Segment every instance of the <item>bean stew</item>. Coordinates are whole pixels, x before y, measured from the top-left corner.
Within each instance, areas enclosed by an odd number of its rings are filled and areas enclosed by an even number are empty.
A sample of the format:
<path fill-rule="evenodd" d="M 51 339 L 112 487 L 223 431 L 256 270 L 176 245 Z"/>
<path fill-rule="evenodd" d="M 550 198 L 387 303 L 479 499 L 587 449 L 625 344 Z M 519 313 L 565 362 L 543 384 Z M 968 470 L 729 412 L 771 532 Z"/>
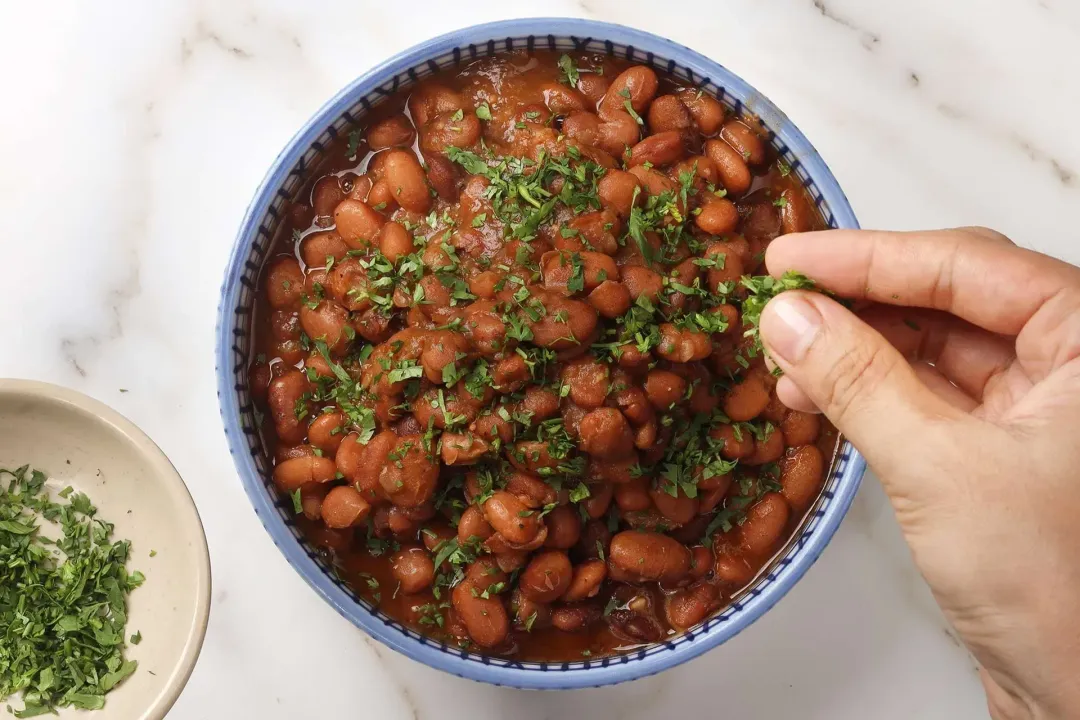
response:
<path fill-rule="evenodd" d="M 775 397 L 776 378 L 766 367 L 755 327 L 761 307 L 778 290 L 803 285 L 803 277 L 768 278 L 761 266 L 765 247 L 777 235 L 825 227 L 800 182 L 769 147 L 753 117 L 732 116 L 717 99 L 653 70 L 603 55 L 514 52 L 492 56 L 443 71 L 379 105 L 332 149 L 297 198 L 260 280 L 250 385 L 261 413 L 262 435 L 275 460 L 273 480 L 309 541 L 323 550 L 345 580 L 384 612 L 422 633 L 479 652 L 527 660 L 564 661 L 620 653 L 693 627 L 731 602 L 790 539 L 819 495 L 837 445 L 836 432 L 817 416 L 788 410 Z"/>

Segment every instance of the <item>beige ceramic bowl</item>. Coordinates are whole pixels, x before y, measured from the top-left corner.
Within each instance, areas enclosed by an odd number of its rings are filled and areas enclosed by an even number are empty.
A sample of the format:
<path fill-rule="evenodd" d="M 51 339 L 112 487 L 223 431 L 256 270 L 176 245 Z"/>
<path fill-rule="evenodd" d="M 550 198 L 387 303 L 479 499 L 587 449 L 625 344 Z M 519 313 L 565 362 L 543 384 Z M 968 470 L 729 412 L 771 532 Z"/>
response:
<path fill-rule="evenodd" d="M 161 450 L 139 428 L 105 405 L 68 389 L 39 382 L 0 379 L 0 467 L 12 469 L 27 463 L 50 476 L 49 486 L 55 493 L 67 485 L 86 493 L 98 508 L 100 517 L 115 524 L 114 539 L 128 539 L 133 543 L 129 569 L 143 571 L 147 581 L 130 595 L 127 634 L 141 632 L 142 642 L 127 649 L 127 657 L 138 661 L 138 670 L 108 696 L 103 711 L 61 710 L 60 718 L 155 720 L 164 718 L 188 680 L 201 649 L 208 620 L 211 584 L 209 555 L 200 517 L 183 481 Z"/>

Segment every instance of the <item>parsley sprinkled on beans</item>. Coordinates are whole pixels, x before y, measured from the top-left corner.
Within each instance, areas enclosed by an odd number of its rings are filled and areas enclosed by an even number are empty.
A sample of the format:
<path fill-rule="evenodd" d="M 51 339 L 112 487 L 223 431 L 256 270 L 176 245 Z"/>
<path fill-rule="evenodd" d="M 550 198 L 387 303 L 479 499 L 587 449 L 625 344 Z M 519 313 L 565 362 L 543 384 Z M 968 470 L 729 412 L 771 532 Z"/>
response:
<path fill-rule="evenodd" d="M 781 291 L 814 287 L 797 273 L 774 279 L 761 269 L 765 248 L 777 234 L 824 227 L 794 172 L 774 154 L 753 117 L 740 117 L 708 94 L 644 67 L 596 54 L 535 52 L 532 59 L 498 54 L 427 79 L 391 98 L 329 148 L 330 159 L 297 195 L 258 289 L 263 303 L 250 385 L 276 460 L 273 477 L 300 527 L 362 597 L 416 630 L 464 648 L 521 659 L 563 661 L 608 654 L 688 628 L 724 607 L 788 539 L 820 492 L 837 436 L 816 417 L 790 412 L 779 403 L 756 329 L 765 303 Z"/>

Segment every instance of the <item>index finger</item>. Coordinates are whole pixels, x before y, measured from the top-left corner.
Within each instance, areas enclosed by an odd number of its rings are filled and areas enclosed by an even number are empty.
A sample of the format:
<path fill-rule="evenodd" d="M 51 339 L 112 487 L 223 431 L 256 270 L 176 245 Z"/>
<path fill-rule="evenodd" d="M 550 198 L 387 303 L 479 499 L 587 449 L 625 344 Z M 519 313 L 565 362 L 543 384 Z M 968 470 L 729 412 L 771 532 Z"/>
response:
<path fill-rule="evenodd" d="M 770 273 L 778 276 L 789 270 L 799 271 L 841 297 L 870 300 L 886 304 L 921 307 L 946 311 L 993 332 L 1015 336 L 1043 304 L 1067 287 L 1080 287 L 1080 269 L 1050 257 L 997 240 L 988 231 L 960 230 L 905 232 L 836 230 L 780 236 L 767 249 L 765 261 Z"/>

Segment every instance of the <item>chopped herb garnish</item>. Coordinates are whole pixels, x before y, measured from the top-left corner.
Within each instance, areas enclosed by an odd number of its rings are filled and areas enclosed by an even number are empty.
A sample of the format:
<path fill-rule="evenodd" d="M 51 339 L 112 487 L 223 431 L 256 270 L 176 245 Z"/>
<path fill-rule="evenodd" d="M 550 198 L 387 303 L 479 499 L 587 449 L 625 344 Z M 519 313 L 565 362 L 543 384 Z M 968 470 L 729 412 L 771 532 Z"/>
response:
<path fill-rule="evenodd" d="M 579 79 L 579 72 L 572 59 L 564 53 L 559 59 L 558 63 L 561 73 L 560 81 L 568 85 L 573 88 L 577 87 Z"/>
<path fill-rule="evenodd" d="M 113 525 L 99 517 L 86 494 L 67 492 L 63 503 L 50 500 L 44 474 L 25 466 L 15 470 L 0 470 L 0 685 L 0 700 L 21 692 L 24 708 L 13 712 L 16 717 L 30 717 L 53 712 L 55 708 L 71 706 L 92 711 L 104 707 L 106 694 L 136 670 L 137 662 L 124 659 L 127 595 L 144 582 L 143 574 L 126 570 L 131 544 L 112 540 Z M 39 519 L 60 525 L 62 536 L 54 541 L 39 533 Z M 142 634 L 131 635 L 131 644 L 138 644 Z"/>

